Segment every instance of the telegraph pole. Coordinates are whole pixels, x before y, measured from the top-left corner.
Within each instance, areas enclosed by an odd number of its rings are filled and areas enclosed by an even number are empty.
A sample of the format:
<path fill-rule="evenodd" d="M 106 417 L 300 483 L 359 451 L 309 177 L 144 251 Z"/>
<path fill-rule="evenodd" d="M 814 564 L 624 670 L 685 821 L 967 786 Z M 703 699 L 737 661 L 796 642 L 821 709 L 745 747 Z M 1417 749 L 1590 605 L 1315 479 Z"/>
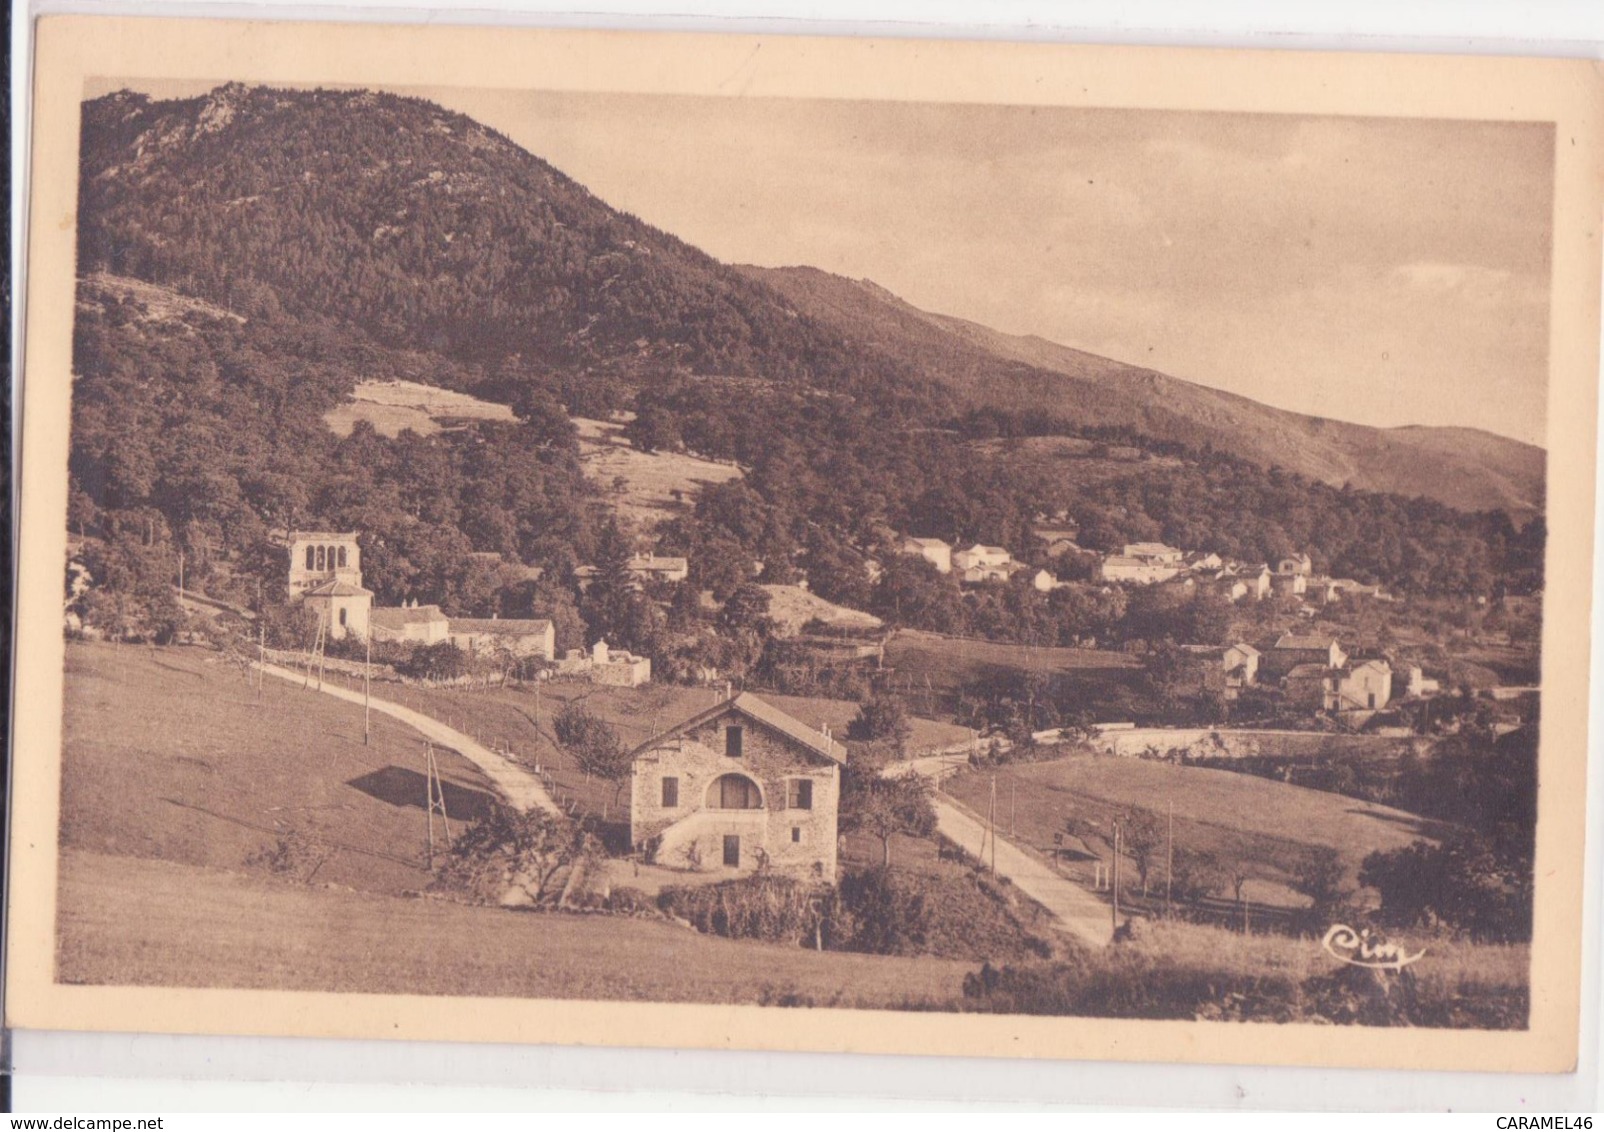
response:
<path fill-rule="evenodd" d="M 1173 799 L 1170 799 L 1168 809 L 1168 826 L 1167 849 L 1166 878 L 1165 911 L 1167 919 L 1171 914 L 1171 906 L 1173 867 L 1174 858 L 1173 851 L 1173 818 L 1174 814 Z"/>
<path fill-rule="evenodd" d="M 990 782 L 990 798 L 988 816 L 988 824 L 991 842 L 991 871 L 995 876 L 996 868 L 996 835 L 995 831 L 996 797 L 996 779 L 994 774 Z"/>
<path fill-rule="evenodd" d="M 1119 893 L 1121 838 L 1120 827 L 1117 819 L 1113 824 L 1113 858 L 1111 866 L 1112 906 L 1112 921 L 1113 927 L 1117 932 L 1119 925 Z"/>
<path fill-rule="evenodd" d="M 366 645 L 366 662 L 364 668 L 364 746 L 370 745 L 371 741 L 370 709 L 371 701 L 371 627 L 365 639 Z"/>

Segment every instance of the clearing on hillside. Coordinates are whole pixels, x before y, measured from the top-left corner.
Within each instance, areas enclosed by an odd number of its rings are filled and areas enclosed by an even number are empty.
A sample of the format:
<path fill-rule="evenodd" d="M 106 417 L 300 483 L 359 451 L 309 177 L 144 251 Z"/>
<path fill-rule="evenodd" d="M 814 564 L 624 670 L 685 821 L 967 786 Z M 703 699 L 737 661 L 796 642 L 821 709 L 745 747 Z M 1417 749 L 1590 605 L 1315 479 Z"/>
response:
<path fill-rule="evenodd" d="M 407 429 L 426 437 L 456 423 L 470 421 L 489 421 L 514 422 L 516 418 L 509 406 L 480 400 L 467 394 L 407 380 L 368 380 L 357 384 L 348 403 L 338 406 L 323 416 L 331 430 L 341 437 L 349 436 L 357 420 L 368 420 L 380 435 L 393 438 Z"/>
<path fill-rule="evenodd" d="M 816 620 L 836 628 L 851 630 L 874 630 L 882 627 L 883 621 L 871 614 L 833 603 L 798 586 L 773 584 L 761 587 L 770 595 L 771 602 L 769 616 L 777 625 L 781 636 L 797 635 L 808 622 Z"/>
<path fill-rule="evenodd" d="M 649 533 L 660 522 L 689 510 L 702 487 L 741 478 L 742 470 L 734 464 L 716 462 L 686 453 L 659 452 L 647 453 L 632 447 L 623 435 L 624 423 L 576 417 L 582 463 L 587 477 L 599 486 L 624 525 Z"/>

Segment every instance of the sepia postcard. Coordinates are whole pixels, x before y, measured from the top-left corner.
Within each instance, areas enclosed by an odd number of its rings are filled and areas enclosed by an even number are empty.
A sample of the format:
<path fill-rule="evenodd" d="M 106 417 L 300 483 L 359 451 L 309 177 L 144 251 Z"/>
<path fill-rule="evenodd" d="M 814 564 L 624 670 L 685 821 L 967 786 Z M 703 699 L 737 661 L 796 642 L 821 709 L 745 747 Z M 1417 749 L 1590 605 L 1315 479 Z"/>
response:
<path fill-rule="evenodd" d="M 27 1028 L 1551 1072 L 1575 1066 L 1580 1010 L 1604 89 L 1594 63 L 1552 60 L 60 16 L 39 21 L 28 226 L 7 1024 Z"/>

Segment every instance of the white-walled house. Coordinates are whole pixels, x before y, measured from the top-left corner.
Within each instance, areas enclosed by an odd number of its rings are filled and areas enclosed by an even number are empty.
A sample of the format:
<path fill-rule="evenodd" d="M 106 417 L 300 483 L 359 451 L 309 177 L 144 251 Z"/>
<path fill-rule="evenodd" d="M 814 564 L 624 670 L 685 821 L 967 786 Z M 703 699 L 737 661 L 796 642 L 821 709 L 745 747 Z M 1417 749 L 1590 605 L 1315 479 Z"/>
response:
<path fill-rule="evenodd" d="M 1179 565 L 1123 555 L 1112 555 L 1105 558 L 1101 565 L 1101 577 L 1107 581 L 1149 585 L 1167 581 L 1181 573 Z"/>
<path fill-rule="evenodd" d="M 1329 711 L 1380 710 L 1386 708 L 1392 697 L 1392 670 L 1385 660 L 1365 660 L 1347 667 L 1334 669 L 1328 673 L 1325 683 L 1324 708 Z"/>
<path fill-rule="evenodd" d="M 916 537 L 909 536 L 903 539 L 899 545 L 901 553 L 921 557 L 933 564 L 940 573 L 950 573 L 953 567 L 953 554 L 951 545 L 941 539 Z"/>

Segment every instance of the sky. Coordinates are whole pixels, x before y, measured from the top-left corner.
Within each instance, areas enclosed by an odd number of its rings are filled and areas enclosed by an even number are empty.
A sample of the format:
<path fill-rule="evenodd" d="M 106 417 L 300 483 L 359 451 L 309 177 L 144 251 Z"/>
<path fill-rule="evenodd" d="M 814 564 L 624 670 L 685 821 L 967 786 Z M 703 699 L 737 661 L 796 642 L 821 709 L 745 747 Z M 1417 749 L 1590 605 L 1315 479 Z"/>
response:
<path fill-rule="evenodd" d="M 482 121 L 562 170 L 605 200 L 731 263 L 810 266 L 879 284 L 919 307 L 1051 340 L 1305 413 L 1380 426 L 1461 424 L 1542 445 L 1545 433 L 1553 155 L 1551 126 L 1534 124 L 789 99 L 687 97 L 443 88 L 410 91 Z"/>

